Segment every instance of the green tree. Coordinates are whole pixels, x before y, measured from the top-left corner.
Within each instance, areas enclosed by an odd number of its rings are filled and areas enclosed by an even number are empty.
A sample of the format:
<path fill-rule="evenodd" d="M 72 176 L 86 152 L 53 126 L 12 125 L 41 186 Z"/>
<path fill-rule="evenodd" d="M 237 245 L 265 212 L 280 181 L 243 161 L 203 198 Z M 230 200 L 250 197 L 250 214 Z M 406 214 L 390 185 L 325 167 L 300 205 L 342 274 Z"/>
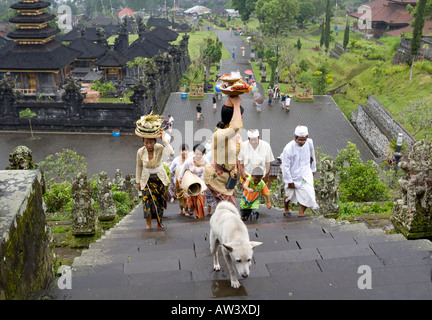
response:
<path fill-rule="evenodd" d="M 75 179 L 78 172 L 83 171 L 87 171 L 87 164 L 84 157 L 78 155 L 76 151 L 68 149 L 63 149 L 61 152 L 47 156 L 44 161 L 38 162 L 38 167 L 44 172 L 45 178 L 46 183 L 48 188 L 55 183 L 61 183 L 65 181 L 72 184 Z"/>
<path fill-rule="evenodd" d="M 98 91 L 101 93 L 101 97 L 105 97 L 109 92 L 115 90 L 115 88 L 112 82 L 102 82 L 98 80 L 97 80 L 93 82 L 92 86 L 92 90 Z"/>
<path fill-rule="evenodd" d="M 299 5 L 299 12 L 297 17 L 297 21 L 298 25 L 302 28 L 304 28 L 304 24 L 305 22 L 313 17 L 315 12 L 315 8 L 313 4 L 309 2 L 300 2 Z"/>
<path fill-rule="evenodd" d="M 329 50 L 330 37 L 330 33 L 331 13 L 331 1 L 329 0 L 327 0 L 326 13 L 325 19 L 324 36 L 324 42 L 326 55 L 326 57 Z"/>
<path fill-rule="evenodd" d="M 295 45 L 296 50 L 297 48 L 298 54 L 298 60 L 300 60 L 300 52 L 302 45 L 300 38 L 299 37 L 296 44 Z"/>
<path fill-rule="evenodd" d="M 249 21 L 250 17 L 251 14 L 255 11 L 255 7 L 257 2 L 257 0 L 232 0 L 231 2 L 234 9 L 238 11 L 241 19 L 245 24 Z"/>
<path fill-rule="evenodd" d="M 407 106 L 401 111 L 397 117 L 397 121 L 401 123 L 410 125 L 413 131 L 414 136 L 418 134 L 423 131 L 425 135 L 425 139 L 427 136 L 432 134 L 432 101 L 425 99 L 420 99 L 410 102 L 410 106 Z"/>
<path fill-rule="evenodd" d="M 412 75 L 415 58 L 417 57 L 420 48 L 423 29 L 425 22 L 425 11 L 427 0 L 418 0 L 414 15 L 413 36 L 411 42 L 411 63 L 410 78 L 409 82 L 411 85 L 412 79 Z"/>
<path fill-rule="evenodd" d="M 331 74 L 329 70 L 329 66 L 326 64 L 322 64 L 324 65 L 320 65 L 314 73 L 312 78 L 312 82 L 314 91 L 314 93 L 318 95 L 322 95 L 326 94 L 327 90 L 329 84 L 333 82 L 332 74 Z"/>
<path fill-rule="evenodd" d="M 19 116 L 20 118 L 24 118 L 28 119 L 30 127 L 31 135 L 32 139 L 33 138 L 33 134 L 32 130 L 31 119 L 32 118 L 36 116 L 36 113 L 32 112 L 28 107 L 27 109 L 20 111 Z"/>
<path fill-rule="evenodd" d="M 345 28 L 344 33 L 343 45 L 344 51 L 344 63 L 345 61 L 345 57 L 346 49 L 349 43 L 350 34 L 349 36 L 350 31 L 349 20 L 347 19 Z"/>
<path fill-rule="evenodd" d="M 282 32 L 289 31 L 296 20 L 295 19 L 298 14 L 299 6 L 298 0 L 257 0 L 256 6 L 255 13 L 260 23 L 260 27 L 263 32 L 274 36 L 278 35 Z"/>

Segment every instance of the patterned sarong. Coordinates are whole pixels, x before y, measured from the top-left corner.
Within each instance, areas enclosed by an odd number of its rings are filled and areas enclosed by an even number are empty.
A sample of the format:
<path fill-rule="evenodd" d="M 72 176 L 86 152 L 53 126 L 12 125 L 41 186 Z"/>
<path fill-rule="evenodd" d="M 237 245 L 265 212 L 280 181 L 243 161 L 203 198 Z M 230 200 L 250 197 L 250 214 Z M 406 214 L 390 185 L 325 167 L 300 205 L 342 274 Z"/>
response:
<path fill-rule="evenodd" d="M 147 218 L 151 213 L 152 219 L 157 218 L 155 213 L 158 213 L 159 218 L 158 220 L 162 222 L 163 212 L 167 205 L 167 188 L 157 176 L 158 175 L 151 175 L 148 180 L 147 184 L 142 191 L 143 196 L 142 200 L 143 204 L 144 218 Z"/>

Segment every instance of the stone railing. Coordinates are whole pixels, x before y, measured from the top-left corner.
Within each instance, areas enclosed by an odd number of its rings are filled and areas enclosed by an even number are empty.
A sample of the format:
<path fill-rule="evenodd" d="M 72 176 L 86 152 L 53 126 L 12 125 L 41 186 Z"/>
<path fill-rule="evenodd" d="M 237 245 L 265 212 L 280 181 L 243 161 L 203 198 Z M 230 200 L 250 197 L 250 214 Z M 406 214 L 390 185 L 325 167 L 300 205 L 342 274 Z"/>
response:
<path fill-rule="evenodd" d="M 0 170 L 0 300 L 11 299 L 27 299 L 33 290 L 44 289 L 53 275 L 52 252 L 52 238 L 46 222 L 42 196 L 44 187 L 42 172 L 37 170 Z"/>
<path fill-rule="evenodd" d="M 369 146 L 378 157 L 383 158 L 389 153 L 389 148 L 388 146 L 391 140 L 396 140 L 398 136 L 398 133 L 402 133 L 404 141 L 409 148 L 417 141 L 415 139 L 407 130 L 394 120 L 394 118 L 380 103 L 372 94 L 368 100 L 366 106 L 359 105 L 358 110 L 353 111 L 351 121 L 354 126 Z"/>

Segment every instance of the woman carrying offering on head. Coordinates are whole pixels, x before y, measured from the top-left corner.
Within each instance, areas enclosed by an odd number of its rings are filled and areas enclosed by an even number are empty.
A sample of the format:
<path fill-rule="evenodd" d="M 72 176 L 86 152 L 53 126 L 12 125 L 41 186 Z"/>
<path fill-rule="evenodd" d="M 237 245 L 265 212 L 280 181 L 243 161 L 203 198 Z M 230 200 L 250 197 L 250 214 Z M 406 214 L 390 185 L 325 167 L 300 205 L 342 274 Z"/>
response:
<path fill-rule="evenodd" d="M 171 156 L 175 154 L 173 149 L 165 137 L 165 131 L 160 130 L 162 143 L 157 143 L 156 138 L 148 137 L 143 137 L 143 146 L 137 151 L 136 168 L 136 173 L 137 187 L 142 193 L 144 216 L 146 220 L 146 229 L 151 229 L 151 218 L 157 218 L 157 228 L 161 228 L 164 226 L 161 223 L 164 209 L 166 208 L 167 196 L 167 189 L 170 182 L 169 178 L 163 166 L 163 155 Z"/>
<path fill-rule="evenodd" d="M 234 188 L 235 182 L 229 183 L 233 179 L 237 178 L 237 157 L 240 150 L 240 146 L 241 138 L 238 134 L 243 126 L 242 117 L 243 109 L 241 106 L 242 99 L 238 96 L 231 96 L 222 108 L 221 115 L 224 127 L 218 126 L 212 136 L 212 142 L 211 159 L 210 163 L 206 164 L 203 177 L 205 183 L 215 199 L 216 205 L 221 201 L 226 200 L 231 202 L 236 205 L 234 193 Z"/>

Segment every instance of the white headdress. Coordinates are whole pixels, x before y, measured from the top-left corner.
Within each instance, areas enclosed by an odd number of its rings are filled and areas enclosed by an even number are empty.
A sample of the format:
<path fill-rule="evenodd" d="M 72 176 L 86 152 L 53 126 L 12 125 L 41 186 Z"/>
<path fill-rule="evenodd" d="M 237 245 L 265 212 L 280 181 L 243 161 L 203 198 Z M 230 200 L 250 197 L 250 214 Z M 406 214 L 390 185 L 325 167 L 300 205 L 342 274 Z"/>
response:
<path fill-rule="evenodd" d="M 248 138 L 258 138 L 259 136 L 259 130 L 255 129 L 250 129 L 252 130 L 248 130 L 247 134 Z"/>
<path fill-rule="evenodd" d="M 305 126 L 300 126 L 300 125 L 296 127 L 294 134 L 298 137 L 304 137 L 308 136 L 308 128 Z"/>

